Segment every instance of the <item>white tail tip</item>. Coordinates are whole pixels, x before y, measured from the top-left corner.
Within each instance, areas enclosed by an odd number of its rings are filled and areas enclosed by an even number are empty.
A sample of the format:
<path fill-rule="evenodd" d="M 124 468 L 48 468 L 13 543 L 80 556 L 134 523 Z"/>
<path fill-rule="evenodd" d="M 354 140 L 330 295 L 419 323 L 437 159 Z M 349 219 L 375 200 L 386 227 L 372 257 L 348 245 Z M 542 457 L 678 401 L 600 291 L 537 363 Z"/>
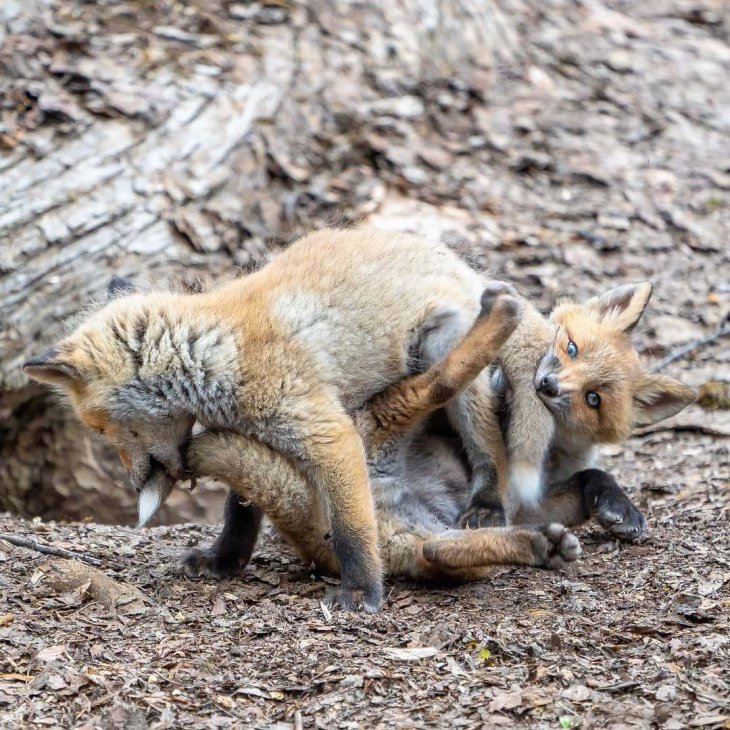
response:
<path fill-rule="evenodd" d="M 138 502 L 138 529 L 144 527 L 155 515 L 159 509 L 166 500 L 172 490 L 172 482 L 164 472 L 156 472 L 143 487 L 139 495 Z"/>

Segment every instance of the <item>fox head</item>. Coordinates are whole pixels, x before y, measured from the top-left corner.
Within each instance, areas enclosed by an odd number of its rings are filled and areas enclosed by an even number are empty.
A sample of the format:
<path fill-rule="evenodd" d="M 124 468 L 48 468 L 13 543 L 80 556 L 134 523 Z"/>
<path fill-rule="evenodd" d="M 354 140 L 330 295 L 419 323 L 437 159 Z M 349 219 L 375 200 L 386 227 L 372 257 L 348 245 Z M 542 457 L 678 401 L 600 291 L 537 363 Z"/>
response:
<path fill-rule="evenodd" d="M 31 379 L 54 386 L 66 396 L 80 421 L 109 440 L 117 449 L 132 485 L 139 491 L 151 476 L 162 469 L 173 480 L 185 476 L 184 453 L 196 418 L 204 417 L 205 408 L 220 408 L 228 393 L 226 386 L 237 369 L 235 345 L 186 304 L 184 295 L 167 292 L 140 294 L 133 292 L 129 283 L 114 279 L 109 287 L 107 303 L 87 318 L 80 326 L 45 353 L 26 362 L 22 368 Z M 191 316 L 180 317 L 181 310 Z"/>
<path fill-rule="evenodd" d="M 647 281 L 615 288 L 582 304 L 562 303 L 555 308 L 549 319 L 558 327 L 553 345 L 539 363 L 534 385 L 539 396 L 556 417 L 556 423 L 582 439 L 595 443 L 612 443 L 626 439 L 633 427 L 648 425 L 678 413 L 695 399 L 695 392 L 687 386 L 667 376 L 650 372 L 642 367 L 638 355 L 631 342 L 631 333 L 642 315 L 652 293 L 652 285 Z"/>

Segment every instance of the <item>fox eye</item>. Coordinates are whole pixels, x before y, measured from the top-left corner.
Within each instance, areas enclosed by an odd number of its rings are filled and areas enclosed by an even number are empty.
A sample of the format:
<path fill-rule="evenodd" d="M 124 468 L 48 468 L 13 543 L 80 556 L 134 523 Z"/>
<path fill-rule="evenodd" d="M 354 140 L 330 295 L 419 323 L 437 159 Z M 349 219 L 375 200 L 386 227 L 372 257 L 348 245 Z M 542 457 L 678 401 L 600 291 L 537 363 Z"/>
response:
<path fill-rule="evenodd" d="M 586 394 L 586 401 L 589 406 L 594 409 L 599 407 L 601 400 L 600 395 L 594 391 L 588 391 Z"/>
<path fill-rule="evenodd" d="M 568 355 L 571 359 L 575 359 L 578 353 L 578 348 L 575 342 L 569 340 L 566 350 Z"/>

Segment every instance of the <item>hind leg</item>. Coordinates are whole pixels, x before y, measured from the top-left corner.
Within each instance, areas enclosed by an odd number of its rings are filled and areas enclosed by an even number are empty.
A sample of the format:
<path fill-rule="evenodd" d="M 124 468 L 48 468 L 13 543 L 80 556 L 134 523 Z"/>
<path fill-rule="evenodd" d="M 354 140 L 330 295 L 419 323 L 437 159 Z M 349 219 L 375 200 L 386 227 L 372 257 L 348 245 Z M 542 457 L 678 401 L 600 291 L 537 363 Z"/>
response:
<path fill-rule="evenodd" d="M 519 300 L 499 290 L 486 289 L 482 297 L 481 310 L 476 320 L 463 338 L 437 363 L 424 372 L 403 378 L 372 398 L 358 417 L 358 425 L 369 455 L 374 457 L 382 445 L 406 431 L 434 411 L 445 406 L 472 384 L 482 371 L 495 360 L 500 348 L 513 332 L 520 319 L 522 307 Z"/>
<path fill-rule="evenodd" d="M 581 552 L 580 543 L 576 537 L 559 523 L 533 527 L 485 528 L 473 530 L 457 530 L 444 533 L 428 541 L 423 547 L 423 555 L 426 560 L 437 565 L 455 569 L 472 568 L 480 566 L 500 564 L 514 564 L 557 569 L 577 559 Z"/>
<path fill-rule="evenodd" d="M 446 404 L 446 410 L 450 423 L 462 440 L 472 471 L 472 483 L 469 507 L 459 520 L 460 524 L 471 527 L 500 526 L 506 523 L 505 508 L 508 496 L 508 463 L 507 452 L 493 398 L 489 374 L 485 367 L 490 363 L 486 362 L 464 390 Z M 425 334 L 422 349 L 423 356 L 427 363 L 431 363 L 443 357 L 463 334 L 463 318 L 456 313 L 451 317 L 443 317 L 438 327 L 434 327 Z M 498 282 L 493 282 L 485 289 L 482 299 L 482 312 L 489 311 L 496 301 L 509 300 L 514 310 L 510 333 L 519 321 L 520 304 L 511 286 Z M 496 357 L 496 350 L 492 355 L 492 362 Z"/>

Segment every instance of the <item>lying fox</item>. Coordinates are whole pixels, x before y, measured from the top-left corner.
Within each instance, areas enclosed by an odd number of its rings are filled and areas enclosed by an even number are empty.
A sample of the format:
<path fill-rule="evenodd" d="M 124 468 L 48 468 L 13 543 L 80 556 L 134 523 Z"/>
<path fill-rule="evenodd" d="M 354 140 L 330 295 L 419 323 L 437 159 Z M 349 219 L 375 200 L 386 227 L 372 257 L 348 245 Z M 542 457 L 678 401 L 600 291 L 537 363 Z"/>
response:
<path fill-rule="evenodd" d="M 652 422 L 679 410 L 693 399 L 694 393 L 677 381 L 642 370 L 629 338 L 652 292 L 648 283 L 620 287 L 582 304 L 563 302 L 541 326 L 535 314 L 510 286 L 496 281 L 484 291 L 482 312 L 465 338 L 435 367 L 394 384 L 373 398 L 355 418 L 365 443 L 379 526 L 381 553 L 389 576 L 426 580 L 439 579 L 470 580 L 483 577 L 491 564 L 506 562 L 555 568 L 578 557 L 579 542 L 559 522 L 573 527 L 593 518 L 618 538 L 635 539 L 645 531 L 645 519 L 611 476 L 595 467 L 597 445 L 623 440 L 633 424 Z M 292 463 L 264 445 L 235 434 L 203 433 L 194 439 L 188 456 L 195 473 L 214 477 L 233 488 L 226 505 L 224 529 L 210 549 L 190 551 L 182 567 L 190 577 L 220 578 L 233 575 L 251 558 L 263 510 L 304 559 L 336 574 L 337 561 L 326 538 L 329 529 L 326 514 L 313 488 Z M 537 528 L 455 530 L 456 521 L 479 513 L 480 494 L 470 494 L 468 472 L 458 440 L 434 426 L 426 417 L 458 395 L 477 374 L 500 359 L 492 373 L 496 399 L 508 438 L 523 438 L 544 464 L 545 489 L 538 504 L 526 500 L 517 504 L 511 519 L 516 525 L 545 525 Z M 532 435 L 512 429 L 515 397 L 504 370 L 516 374 L 521 383 L 531 383 L 535 401 Z M 525 339 L 524 317 L 531 317 L 532 340 Z"/>
<path fill-rule="evenodd" d="M 62 388 L 82 422 L 103 433 L 117 447 L 133 484 L 139 489 L 162 469 L 171 480 L 185 475 L 183 455 L 195 422 L 210 430 L 227 431 L 254 438 L 295 462 L 323 495 L 330 521 L 333 549 L 341 566 L 342 584 L 337 600 L 344 607 L 354 607 L 362 590 L 365 610 L 377 610 L 382 596 L 382 570 L 374 510 L 363 446 L 352 417 L 372 396 L 407 375 L 439 362 L 465 334 L 478 314 L 485 280 L 445 246 L 418 237 L 380 232 L 336 230 L 310 234 L 254 274 L 201 294 L 157 293 L 119 296 L 93 315 L 49 352 L 28 361 L 23 368 L 30 377 Z M 547 424 L 547 441 L 557 420 L 535 395 L 534 368 L 560 331 L 528 306 L 500 355 L 512 405 L 507 442 L 511 444 L 509 462 L 499 423 L 490 373 L 484 369 L 444 409 L 467 454 L 471 486 L 471 511 L 478 510 L 479 524 L 505 524 L 504 505 L 516 514 L 523 504 L 535 508 L 539 503 L 546 438 L 536 425 Z M 622 426 L 631 423 L 635 412 L 670 414 L 686 404 L 688 388 L 641 372 L 635 353 L 623 369 L 624 350 L 633 352 L 618 335 L 614 340 L 588 339 L 574 362 L 577 367 L 594 359 L 593 346 L 617 348 L 623 380 Z M 558 354 L 540 362 L 546 389 L 560 361 Z M 573 443 L 552 447 L 560 461 L 572 458 Z M 610 321 L 625 298 L 600 315 Z M 571 398 L 587 398 L 576 382 Z M 530 435 L 540 433 L 541 445 L 534 449 Z M 636 297 L 629 297 L 632 317 Z M 583 455 L 585 442 L 574 444 Z M 557 390 L 556 403 L 567 395 Z"/>

